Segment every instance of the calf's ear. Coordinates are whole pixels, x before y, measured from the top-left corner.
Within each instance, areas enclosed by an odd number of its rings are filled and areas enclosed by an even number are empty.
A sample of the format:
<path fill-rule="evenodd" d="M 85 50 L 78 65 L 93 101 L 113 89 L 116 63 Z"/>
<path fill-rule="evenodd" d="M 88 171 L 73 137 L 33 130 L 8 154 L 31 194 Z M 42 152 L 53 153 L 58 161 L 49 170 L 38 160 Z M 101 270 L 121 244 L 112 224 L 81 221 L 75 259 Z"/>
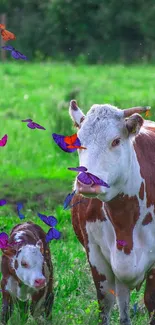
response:
<path fill-rule="evenodd" d="M 81 124 L 85 118 L 85 116 L 81 110 L 77 105 L 77 104 L 76 100 L 71 100 L 69 108 L 69 112 L 70 116 L 73 121 L 75 126 L 78 128 L 82 127 L 81 126 Z"/>
<path fill-rule="evenodd" d="M 12 258 L 15 254 L 16 255 L 17 252 L 15 248 L 9 247 L 5 249 L 1 249 L 1 250 L 3 254 L 4 255 L 8 257 L 8 258 Z"/>
<path fill-rule="evenodd" d="M 138 114 L 136 113 L 130 116 L 130 117 L 125 119 L 125 125 L 129 135 L 131 134 L 136 135 L 139 133 L 140 129 L 144 122 L 144 119 Z"/>
<path fill-rule="evenodd" d="M 36 244 L 36 248 L 37 246 L 39 248 L 41 253 L 44 254 L 44 250 L 43 243 L 41 239 L 39 239 Z"/>

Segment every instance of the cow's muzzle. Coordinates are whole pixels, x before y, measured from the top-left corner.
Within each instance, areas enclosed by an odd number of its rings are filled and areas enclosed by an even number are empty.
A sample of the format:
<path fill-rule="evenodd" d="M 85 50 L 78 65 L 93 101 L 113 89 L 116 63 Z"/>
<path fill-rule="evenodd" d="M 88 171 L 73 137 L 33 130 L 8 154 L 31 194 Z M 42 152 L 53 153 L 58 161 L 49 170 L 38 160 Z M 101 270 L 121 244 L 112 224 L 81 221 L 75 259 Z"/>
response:
<path fill-rule="evenodd" d="M 79 194 L 87 195 L 87 194 L 92 196 L 96 196 L 101 193 L 102 193 L 101 188 L 101 187 L 102 186 L 93 184 L 91 185 L 86 185 L 82 183 L 77 180 L 76 185 L 76 193 Z"/>

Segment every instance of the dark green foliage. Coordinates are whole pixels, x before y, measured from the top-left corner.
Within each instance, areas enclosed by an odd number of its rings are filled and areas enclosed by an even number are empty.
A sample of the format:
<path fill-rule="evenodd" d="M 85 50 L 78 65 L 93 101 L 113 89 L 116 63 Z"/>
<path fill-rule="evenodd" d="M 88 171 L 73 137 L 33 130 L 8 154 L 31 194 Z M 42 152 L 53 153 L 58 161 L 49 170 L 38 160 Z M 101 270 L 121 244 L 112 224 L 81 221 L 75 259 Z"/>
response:
<path fill-rule="evenodd" d="M 134 61 L 154 61 L 155 39 L 154 32 L 155 28 L 155 9 L 154 0 L 150 0 L 146 1 L 142 0 L 84 0 L 77 1 L 73 0 L 36 0 L 32 1 L 28 0 L 18 0 L 10 1 L 2 0 L 0 6 L 0 12 L 7 14 L 7 28 L 13 31 L 17 36 L 17 40 L 13 43 L 17 48 L 28 56 L 30 60 L 35 58 L 43 60 L 49 58 L 63 59 L 75 61 L 93 63 L 118 62 L 125 62 L 130 63 Z M 10 54 L 7 54 L 10 59 Z"/>

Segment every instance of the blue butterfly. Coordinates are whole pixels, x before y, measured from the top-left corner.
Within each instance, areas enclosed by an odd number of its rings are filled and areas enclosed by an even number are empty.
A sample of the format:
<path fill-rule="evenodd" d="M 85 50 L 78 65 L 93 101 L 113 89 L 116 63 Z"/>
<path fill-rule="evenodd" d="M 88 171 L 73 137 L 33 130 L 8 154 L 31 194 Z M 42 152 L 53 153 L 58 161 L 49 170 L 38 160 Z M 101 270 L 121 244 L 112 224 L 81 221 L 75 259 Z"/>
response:
<path fill-rule="evenodd" d="M 57 229 L 53 228 L 57 225 L 58 222 L 56 218 L 52 216 L 48 216 L 48 217 L 45 215 L 38 213 L 39 218 L 46 224 L 51 227 L 46 235 L 46 241 L 47 243 L 52 240 L 55 239 L 60 239 L 61 235 L 61 231 L 60 233 Z"/>
<path fill-rule="evenodd" d="M 20 219 L 21 220 L 25 219 L 25 216 L 19 212 L 21 211 L 19 210 L 23 209 L 23 204 L 21 203 L 17 203 L 17 212 Z"/>
<path fill-rule="evenodd" d="M 135 315 L 137 311 L 137 309 L 138 303 L 137 302 L 133 305 L 134 313 Z"/>
<path fill-rule="evenodd" d="M 67 210 L 80 203 L 86 200 L 84 199 L 79 201 L 72 205 L 70 205 L 70 203 L 72 199 L 76 192 L 76 190 L 71 193 L 72 194 L 69 193 L 65 199 L 63 205 L 64 210 Z"/>

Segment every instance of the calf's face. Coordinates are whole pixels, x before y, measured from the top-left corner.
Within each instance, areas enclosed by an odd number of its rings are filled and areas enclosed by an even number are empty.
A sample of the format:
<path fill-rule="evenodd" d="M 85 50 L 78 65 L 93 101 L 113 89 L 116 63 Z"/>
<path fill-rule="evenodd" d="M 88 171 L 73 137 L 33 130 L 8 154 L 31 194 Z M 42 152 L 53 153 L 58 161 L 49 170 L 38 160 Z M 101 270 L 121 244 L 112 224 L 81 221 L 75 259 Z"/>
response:
<path fill-rule="evenodd" d="M 43 273 L 44 262 L 44 258 L 41 252 L 42 248 L 40 241 L 37 242 L 36 246 L 28 244 L 22 247 L 17 250 L 13 249 L 13 250 L 10 248 L 6 250 L 3 250 L 3 253 L 8 256 L 7 257 L 11 258 L 11 266 L 14 270 L 16 275 L 21 282 L 26 285 L 34 289 L 38 290 L 46 286 L 46 279 Z"/>

